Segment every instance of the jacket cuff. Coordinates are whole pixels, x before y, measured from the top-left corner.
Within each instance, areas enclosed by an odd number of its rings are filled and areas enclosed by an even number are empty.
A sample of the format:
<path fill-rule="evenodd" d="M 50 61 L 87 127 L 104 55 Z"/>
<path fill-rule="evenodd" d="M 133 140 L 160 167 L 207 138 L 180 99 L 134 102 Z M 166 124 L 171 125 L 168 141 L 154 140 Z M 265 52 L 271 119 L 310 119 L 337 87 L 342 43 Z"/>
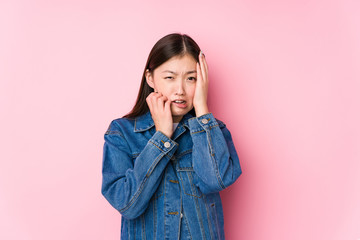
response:
<path fill-rule="evenodd" d="M 156 131 L 155 133 L 149 141 L 153 144 L 159 149 L 170 157 L 173 155 L 176 150 L 179 144 L 168 137 L 160 131 Z"/>
<path fill-rule="evenodd" d="M 192 134 L 208 130 L 215 126 L 219 125 L 212 113 L 210 113 L 212 112 L 208 113 L 198 117 L 194 117 L 188 120 L 188 121 L 190 128 L 190 133 Z"/>

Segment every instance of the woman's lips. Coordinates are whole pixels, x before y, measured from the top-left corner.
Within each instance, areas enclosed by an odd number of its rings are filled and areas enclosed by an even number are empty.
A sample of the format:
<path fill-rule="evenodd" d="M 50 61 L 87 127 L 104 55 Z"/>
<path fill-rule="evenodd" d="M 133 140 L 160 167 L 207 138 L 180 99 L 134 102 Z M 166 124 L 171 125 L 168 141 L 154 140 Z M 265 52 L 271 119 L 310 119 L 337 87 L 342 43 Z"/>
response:
<path fill-rule="evenodd" d="M 172 103 L 176 106 L 180 108 L 186 108 L 187 106 L 187 105 L 186 101 L 180 102 L 182 103 L 174 101 Z"/>

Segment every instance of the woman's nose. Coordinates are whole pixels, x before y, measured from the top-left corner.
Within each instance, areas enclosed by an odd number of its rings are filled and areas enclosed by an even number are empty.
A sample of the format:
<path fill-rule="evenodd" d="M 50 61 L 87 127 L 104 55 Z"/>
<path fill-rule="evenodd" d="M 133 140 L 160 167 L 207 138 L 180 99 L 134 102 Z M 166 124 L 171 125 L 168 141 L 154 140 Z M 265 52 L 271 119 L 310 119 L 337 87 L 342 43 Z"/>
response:
<path fill-rule="evenodd" d="M 183 95 L 185 94 L 184 83 L 182 80 L 180 80 L 177 87 L 176 94 L 179 95 Z"/>

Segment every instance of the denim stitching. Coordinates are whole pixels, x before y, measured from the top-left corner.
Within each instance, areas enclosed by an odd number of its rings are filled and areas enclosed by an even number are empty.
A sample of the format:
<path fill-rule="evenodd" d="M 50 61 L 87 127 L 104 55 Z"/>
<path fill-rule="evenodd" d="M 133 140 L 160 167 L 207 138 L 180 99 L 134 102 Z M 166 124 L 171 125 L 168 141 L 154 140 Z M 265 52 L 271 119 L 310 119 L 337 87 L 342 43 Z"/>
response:
<path fill-rule="evenodd" d="M 194 185 L 193 180 L 192 173 L 189 173 L 189 170 L 187 173 L 190 183 L 191 188 L 194 195 L 198 196 L 200 199 L 202 196 L 202 192 L 199 190 L 197 190 L 197 186 Z M 200 196 L 197 195 L 199 194 Z"/>
<path fill-rule="evenodd" d="M 214 166 L 217 179 L 219 186 L 223 189 L 225 189 L 225 187 L 221 179 L 221 178 L 218 167 L 216 159 L 213 157 L 214 151 L 214 149 L 212 145 L 211 136 L 210 132 L 206 131 L 206 134 L 210 148 L 211 158 Z"/>
<path fill-rule="evenodd" d="M 141 154 L 137 153 L 133 153 L 133 158 L 135 158 L 139 156 Z M 155 195 L 157 194 L 154 194 L 155 197 L 153 198 L 158 198 L 162 196 L 163 194 L 163 190 L 160 195 L 159 193 L 156 197 Z M 164 185 L 163 183 L 162 186 Z"/>
<path fill-rule="evenodd" d="M 218 218 L 217 216 L 215 203 L 213 203 L 210 205 L 213 209 L 214 215 L 216 227 L 218 237 L 220 240 L 220 231 L 218 223 Z"/>
<path fill-rule="evenodd" d="M 160 197 L 164 194 L 164 188 L 165 182 L 163 182 L 163 177 L 160 184 L 162 190 L 161 194 L 156 195 L 156 193 L 155 193 L 153 198 L 156 199 Z"/>
<path fill-rule="evenodd" d="M 168 149 L 170 150 L 166 151 L 161 148 L 155 143 L 151 141 L 148 141 L 151 143 L 155 146 L 160 150 L 166 154 L 167 157 L 168 155 L 169 159 L 171 159 L 171 155 L 167 154 L 170 152 L 171 152 L 171 151 L 174 146 L 178 145 L 175 141 L 175 143 L 172 148 Z"/>
<path fill-rule="evenodd" d="M 183 193 L 187 195 L 199 198 L 201 198 L 201 195 L 200 197 L 198 196 L 186 193 L 184 186 L 183 180 L 184 181 L 182 178 L 181 174 L 179 174 L 180 181 L 182 186 Z"/>
<path fill-rule="evenodd" d="M 202 218 L 199 205 L 198 200 L 198 198 L 193 198 L 195 202 L 197 215 L 198 216 L 201 230 L 202 237 L 203 239 L 205 238 L 206 240 L 206 236 L 204 230 Z"/>
<path fill-rule="evenodd" d="M 156 198 L 154 198 L 153 203 L 153 215 L 154 213 L 153 217 L 154 221 L 153 220 L 154 228 L 154 240 L 156 240 L 157 226 L 157 211 Z"/>
<path fill-rule="evenodd" d="M 197 133 L 204 132 L 206 130 L 201 130 L 199 131 L 191 132 L 191 134 L 196 134 Z"/>
<path fill-rule="evenodd" d="M 208 200 L 206 196 L 204 196 L 204 199 L 206 210 L 208 221 L 208 227 L 210 231 L 211 237 L 211 239 L 214 239 L 214 234 L 210 219 L 209 213 Z"/>
<path fill-rule="evenodd" d="M 123 137 L 124 137 L 122 133 L 120 131 L 116 130 L 109 130 L 105 132 L 105 135 L 116 135 L 117 134 L 122 136 Z"/>
<path fill-rule="evenodd" d="M 149 142 L 151 143 L 155 146 L 160 150 L 163 152 L 164 152 L 163 149 L 161 149 L 158 145 L 151 141 Z"/>
<path fill-rule="evenodd" d="M 153 127 L 155 125 L 153 124 L 152 124 L 146 128 L 142 129 L 136 129 L 137 127 L 136 128 L 137 119 L 135 119 L 134 124 L 134 132 L 139 131 L 144 131 L 149 129 Z"/>
<path fill-rule="evenodd" d="M 141 193 L 144 186 L 148 178 L 149 177 L 145 177 L 145 179 L 144 179 L 136 193 L 135 193 L 133 197 L 128 204 L 128 205 L 121 209 L 122 210 L 119 210 L 124 212 L 128 210 L 137 199 L 140 195 L 140 193 Z M 154 163 L 156 163 L 160 160 L 159 159 L 164 155 L 162 154 L 157 157 L 151 167 L 155 164 Z M 148 176 L 147 173 L 146 176 Z M 150 169 L 149 172 L 151 169 L 150 167 Z"/>
<path fill-rule="evenodd" d="M 192 149 L 188 149 L 190 150 L 186 150 L 182 152 L 177 155 L 176 154 L 176 158 L 179 158 L 187 154 L 192 152 Z"/>
<path fill-rule="evenodd" d="M 181 215 L 179 220 L 178 231 L 178 240 L 180 239 L 181 231 L 181 226 L 183 214 L 181 213 L 184 212 L 183 207 L 183 196 L 180 191 L 180 215 Z"/>
<path fill-rule="evenodd" d="M 145 225 L 144 213 L 143 215 L 142 213 L 141 217 L 142 231 L 142 239 L 145 240 L 146 240 Z"/>
<path fill-rule="evenodd" d="M 197 131 L 191 132 L 191 134 L 195 134 L 198 133 L 206 131 L 204 130 L 199 130 Z M 211 129 L 220 125 L 216 124 L 214 125 L 209 126 L 209 129 Z"/>
<path fill-rule="evenodd" d="M 127 220 L 128 226 L 128 239 L 130 240 L 131 234 L 131 229 L 130 224 L 131 226 L 131 220 Z"/>
<path fill-rule="evenodd" d="M 166 230 L 165 226 L 166 214 L 165 210 L 166 208 L 165 204 L 166 206 L 166 189 L 164 186 L 164 204 L 163 209 L 164 209 L 163 224 L 163 233 L 165 234 L 166 233 L 165 228 Z M 166 180 L 166 176 L 168 168 L 165 169 L 164 177 Z M 164 235 L 164 239 L 166 236 Z"/>
<path fill-rule="evenodd" d="M 186 218 L 185 211 L 183 213 L 183 217 L 185 222 L 187 226 L 188 231 L 190 236 L 190 239 L 192 240 L 192 238 L 189 225 L 188 226 L 188 222 Z"/>
<path fill-rule="evenodd" d="M 186 130 L 184 127 L 182 130 L 181 128 L 182 132 L 181 132 L 176 136 L 175 136 L 173 140 L 174 140 L 174 141 L 182 135 Z M 174 132 L 175 134 L 175 131 Z"/>
<path fill-rule="evenodd" d="M 222 189 L 225 189 L 226 188 L 221 178 L 221 176 L 219 172 L 218 166 L 216 165 L 215 164 L 216 168 L 215 166 L 217 178 L 219 184 Z M 214 160 L 212 161 L 216 163 L 216 160 L 214 156 L 215 155 L 211 155 L 211 158 Z"/>
<path fill-rule="evenodd" d="M 160 160 L 164 155 L 163 153 L 159 155 L 151 165 L 147 173 L 146 174 L 146 178 L 148 178 L 151 174 L 153 170 Z"/>
<path fill-rule="evenodd" d="M 178 167 L 178 171 L 194 171 L 193 168 L 194 167 Z"/>
<path fill-rule="evenodd" d="M 158 160 L 159 158 L 160 157 L 156 158 L 156 160 L 151 166 L 147 174 L 146 175 L 148 178 L 150 176 L 153 171 L 155 167 L 158 163 L 160 160 Z M 161 154 L 161 156 L 160 154 L 161 158 L 164 156 L 168 157 L 168 159 L 169 159 L 168 155 Z"/>

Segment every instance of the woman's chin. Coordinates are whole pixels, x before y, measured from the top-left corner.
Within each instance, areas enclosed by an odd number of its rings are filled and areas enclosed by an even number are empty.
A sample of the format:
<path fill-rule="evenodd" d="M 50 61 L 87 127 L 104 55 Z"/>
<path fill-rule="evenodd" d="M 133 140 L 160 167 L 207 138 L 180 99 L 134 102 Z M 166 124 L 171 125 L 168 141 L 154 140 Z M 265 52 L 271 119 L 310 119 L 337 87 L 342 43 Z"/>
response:
<path fill-rule="evenodd" d="M 188 113 L 191 109 L 185 108 L 181 109 L 174 107 L 175 108 L 171 108 L 172 115 L 175 116 L 182 116 Z"/>
<path fill-rule="evenodd" d="M 182 105 L 178 106 L 175 104 L 171 104 L 171 110 L 173 114 L 179 113 L 178 114 L 184 115 L 189 112 L 192 108 L 192 105 L 180 106 Z"/>

